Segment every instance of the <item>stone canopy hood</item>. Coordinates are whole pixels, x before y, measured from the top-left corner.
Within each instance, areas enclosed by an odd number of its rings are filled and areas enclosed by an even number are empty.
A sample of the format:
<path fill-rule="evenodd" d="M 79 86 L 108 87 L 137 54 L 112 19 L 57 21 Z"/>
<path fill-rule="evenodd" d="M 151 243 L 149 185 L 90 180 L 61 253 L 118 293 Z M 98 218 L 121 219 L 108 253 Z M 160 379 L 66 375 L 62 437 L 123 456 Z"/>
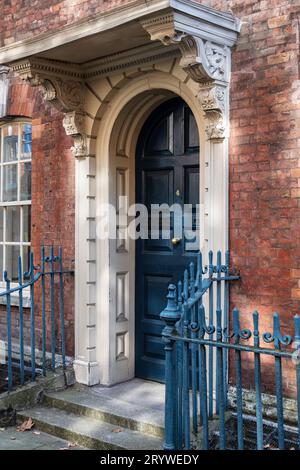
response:
<path fill-rule="evenodd" d="M 220 121 L 219 127 L 222 132 L 221 118 L 226 106 L 227 90 L 230 77 L 231 47 L 235 44 L 241 24 L 239 20 L 230 14 L 217 11 L 190 0 L 139 0 L 106 12 L 94 18 L 65 27 L 60 31 L 46 33 L 0 48 L 0 64 L 8 66 L 23 79 L 32 85 L 43 87 L 45 99 L 65 113 L 64 126 L 67 134 L 73 136 L 74 140 L 73 154 L 77 157 L 85 157 L 88 152 L 87 136 L 84 129 L 85 101 L 85 88 L 87 82 L 117 73 L 152 62 L 164 60 L 168 57 L 179 57 L 181 66 L 191 79 L 198 83 L 201 103 L 204 113 L 210 113 L 212 120 Z"/>

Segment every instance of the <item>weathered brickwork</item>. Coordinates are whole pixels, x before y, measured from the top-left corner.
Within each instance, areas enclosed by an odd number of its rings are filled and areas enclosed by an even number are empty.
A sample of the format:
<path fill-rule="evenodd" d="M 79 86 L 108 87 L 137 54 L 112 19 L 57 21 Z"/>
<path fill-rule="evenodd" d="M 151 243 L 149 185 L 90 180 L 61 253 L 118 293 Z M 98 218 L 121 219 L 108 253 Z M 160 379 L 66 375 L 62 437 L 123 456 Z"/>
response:
<path fill-rule="evenodd" d="M 68 0 L 32 0 L 2 0 L 0 27 L 1 35 L 0 46 L 12 44 L 17 41 L 21 41 L 36 34 L 47 33 L 48 31 L 60 29 L 65 26 L 91 18 L 98 14 L 119 6 L 124 6 L 130 3 L 135 3 L 135 0 Z"/>
<path fill-rule="evenodd" d="M 199 2 L 224 11 L 231 11 L 243 21 L 241 35 L 233 54 L 230 114 L 230 244 L 232 264 L 241 271 L 242 281 L 231 289 L 231 305 L 238 305 L 243 315 L 243 327 L 250 324 L 250 313 L 257 308 L 261 315 L 261 331 L 270 330 L 273 311 L 279 311 L 283 319 L 283 330 L 291 327 L 293 314 L 300 311 L 300 159 L 299 155 L 300 139 L 299 20 L 300 9 L 299 0 L 208 0 Z M 10 98 L 10 108 L 13 114 L 32 115 L 34 136 L 33 181 L 33 246 L 38 247 L 42 243 L 62 243 L 69 261 L 74 257 L 74 163 L 69 151 L 70 141 L 64 134 L 59 113 L 44 105 L 41 96 L 24 85 L 16 84 Z M 3 15 L 0 21 L 0 47 L 92 17 L 103 11 L 135 2 L 126 0 L 49 1 L 3 0 Z M 274 385 L 274 370 L 266 361 L 262 366 L 266 392 Z M 293 370 L 286 368 L 284 390 L 291 396 L 295 391 Z M 253 382 L 253 358 L 249 357 L 249 362 L 244 373 L 245 386 Z M 70 299 L 69 320 L 72 326 L 73 306 Z M 68 332 L 71 352 L 73 336 Z"/>
<path fill-rule="evenodd" d="M 74 167 L 74 160 L 70 150 L 72 142 L 66 135 L 62 125 L 62 115 L 44 101 L 42 94 L 36 89 L 32 88 L 15 77 L 11 77 L 8 100 L 7 115 L 13 117 L 24 116 L 32 118 L 33 134 L 32 183 L 32 232 L 31 242 L 33 251 L 38 260 L 41 245 L 48 247 L 53 244 L 56 249 L 60 244 L 63 248 L 64 266 L 66 270 L 74 269 Z M 74 355 L 74 279 L 73 275 L 67 275 L 65 283 L 65 301 L 67 354 Z M 29 345 L 29 322 L 25 317 L 25 342 Z M 13 327 L 15 341 L 18 341 L 18 329 Z M 41 330 L 37 334 L 37 342 L 41 345 Z M 48 334 L 48 342 L 50 339 L 50 321 L 47 326 Z M 59 319 L 57 314 L 57 321 L 56 330 L 59 331 Z M 41 329 L 41 320 L 37 317 L 37 323 Z M 13 326 L 19 325 L 16 318 L 13 322 Z M 40 311 L 39 304 L 36 312 Z"/>
<path fill-rule="evenodd" d="M 292 329 L 292 315 L 300 311 L 299 278 L 300 242 L 299 233 L 300 212 L 299 171 L 300 102 L 299 61 L 299 13 L 294 8 L 299 2 L 269 1 L 230 2 L 234 14 L 240 17 L 244 22 L 240 39 L 233 55 L 233 66 L 231 96 L 230 181 L 230 246 L 233 264 L 240 269 L 242 277 L 240 286 L 232 289 L 231 304 L 239 307 L 245 318 L 245 325 L 250 325 L 250 313 L 257 308 L 261 315 L 261 331 L 271 330 L 273 312 L 279 311 L 283 321 L 282 330 Z M 274 369 L 269 364 L 275 362 L 269 358 L 264 361 L 262 369 L 266 391 L 271 391 L 274 381 Z M 295 381 L 294 369 L 286 366 L 284 376 L 286 394 L 293 394 Z M 244 371 L 245 385 L 253 382 L 253 359 L 250 355 Z"/>

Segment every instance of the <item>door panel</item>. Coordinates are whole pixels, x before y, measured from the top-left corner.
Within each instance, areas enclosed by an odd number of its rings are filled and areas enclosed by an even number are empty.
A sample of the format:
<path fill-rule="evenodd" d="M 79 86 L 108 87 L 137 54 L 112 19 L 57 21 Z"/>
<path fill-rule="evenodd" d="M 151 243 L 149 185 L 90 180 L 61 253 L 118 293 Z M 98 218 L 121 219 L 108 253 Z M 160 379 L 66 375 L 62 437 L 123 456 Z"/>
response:
<path fill-rule="evenodd" d="M 148 119 L 143 127 L 138 142 L 136 160 L 136 202 L 145 204 L 150 212 L 151 204 L 179 204 L 183 207 L 184 203 L 199 204 L 199 140 L 196 122 L 189 108 L 179 97 L 165 103 L 157 108 Z M 164 348 L 161 338 L 162 330 L 164 326 L 159 317 L 160 313 L 166 306 L 167 287 L 172 282 L 177 282 L 183 271 L 191 260 L 195 259 L 195 252 L 185 251 L 186 244 L 184 240 L 176 246 L 172 244 L 171 240 L 173 236 L 173 217 L 170 219 L 171 234 L 167 239 L 163 239 L 160 225 L 157 239 L 136 240 L 136 291 L 135 295 L 136 313 L 136 375 L 143 378 L 160 381 L 164 381 Z M 192 209 L 193 228 L 196 228 L 195 208 Z M 148 225 L 151 229 L 151 221 L 149 216 Z"/>

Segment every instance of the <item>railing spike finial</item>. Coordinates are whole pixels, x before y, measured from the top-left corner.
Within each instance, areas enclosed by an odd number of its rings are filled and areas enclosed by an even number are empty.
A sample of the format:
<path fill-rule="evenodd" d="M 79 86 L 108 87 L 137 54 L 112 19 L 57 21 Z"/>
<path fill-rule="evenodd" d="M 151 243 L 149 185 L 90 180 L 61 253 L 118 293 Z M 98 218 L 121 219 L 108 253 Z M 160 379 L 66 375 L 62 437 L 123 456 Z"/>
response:
<path fill-rule="evenodd" d="M 216 270 L 219 277 L 221 277 L 221 274 L 223 270 L 222 261 L 222 254 L 221 250 L 218 250 L 217 255 L 217 263 Z"/>
<path fill-rule="evenodd" d="M 18 282 L 20 286 L 22 284 L 23 276 L 22 264 L 22 260 L 21 256 L 18 256 Z"/>
<path fill-rule="evenodd" d="M 200 250 L 199 253 L 197 255 L 197 271 L 196 275 L 195 288 L 198 290 L 202 290 L 202 285 L 203 267 L 202 253 Z"/>
<path fill-rule="evenodd" d="M 263 341 L 270 344 L 270 343 L 274 343 L 274 347 L 279 350 L 281 349 L 281 345 L 287 346 L 291 344 L 293 338 L 289 335 L 281 335 L 281 332 L 280 319 L 279 315 L 276 311 L 273 315 L 273 334 L 269 332 L 264 332 L 262 335 Z"/>
<path fill-rule="evenodd" d="M 54 245 L 52 244 L 50 248 L 50 261 L 53 262 L 54 260 Z"/>
<path fill-rule="evenodd" d="M 289 335 L 281 335 L 280 317 L 278 313 L 274 313 L 274 339 L 275 347 L 278 346 L 278 349 L 280 349 L 280 345 L 287 346 L 291 344 L 292 342 L 292 337 Z M 275 327 L 275 322 L 276 324 L 276 330 Z"/>
<path fill-rule="evenodd" d="M 205 313 L 205 308 L 203 304 L 202 303 L 199 307 L 199 338 L 203 339 L 206 331 Z"/>
<path fill-rule="evenodd" d="M 8 283 L 9 281 L 10 283 L 10 279 L 9 279 L 7 270 L 4 270 L 3 273 L 3 278 L 4 282 Z"/>
<path fill-rule="evenodd" d="M 298 314 L 294 316 L 295 330 L 295 336 L 294 341 L 295 339 L 295 345 L 297 349 L 300 349 L 300 317 Z"/>
<path fill-rule="evenodd" d="M 276 349 L 280 349 L 280 344 L 279 340 L 280 336 L 280 319 L 278 314 L 276 311 L 273 316 L 273 329 L 274 345 Z"/>
<path fill-rule="evenodd" d="M 222 314 L 221 310 L 216 310 L 217 324 L 217 340 L 220 341 L 222 340 L 223 333 L 222 330 Z"/>
<path fill-rule="evenodd" d="M 228 249 L 225 254 L 225 262 L 227 270 L 227 274 L 229 272 L 230 264 L 230 252 Z"/>
<path fill-rule="evenodd" d="M 195 274 L 195 269 L 194 269 L 195 267 L 194 262 L 190 262 L 190 266 L 189 264 L 190 270 L 190 276 L 191 280 L 195 281 L 194 280 Z"/>
<path fill-rule="evenodd" d="M 43 274 L 45 270 L 45 260 L 46 262 L 45 253 L 45 248 L 43 245 L 41 248 L 41 270 Z"/>
<path fill-rule="evenodd" d="M 189 268 L 190 266 L 190 286 L 191 296 L 194 297 L 195 293 L 195 269 L 194 262 L 191 262 Z"/>
<path fill-rule="evenodd" d="M 260 340 L 259 337 L 259 315 L 257 311 L 254 311 L 253 314 L 253 319 L 254 331 L 253 329 L 254 345 L 255 347 L 259 347 Z"/>
<path fill-rule="evenodd" d="M 183 299 L 182 282 L 183 281 L 179 280 L 177 285 L 177 289 L 178 305 L 180 306 L 182 305 Z"/>
<path fill-rule="evenodd" d="M 174 284 L 170 284 L 168 287 L 167 304 L 166 308 L 162 311 L 160 315 L 161 319 L 167 323 L 167 324 L 172 324 L 179 320 L 180 316 L 180 315 L 177 302 L 176 291 L 176 287 Z"/>
<path fill-rule="evenodd" d="M 210 278 L 212 276 L 214 271 L 213 262 L 213 252 L 211 249 L 208 254 L 209 266 L 209 274 Z"/>
<path fill-rule="evenodd" d="M 198 289 L 199 287 L 200 268 L 200 253 L 197 254 L 196 267 L 196 272 L 195 285 L 195 289 Z"/>
<path fill-rule="evenodd" d="M 34 274 L 34 256 L 33 251 L 30 251 L 30 261 L 29 270 L 30 276 L 33 276 Z"/>
<path fill-rule="evenodd" d="M 187 268 L 184 272 L 184 280 L 183 293 L 184 301 L 187 301 L 188 299 L 189 294 L 188 277 L 189 277 L 188 274 Z"/>
<path fill-rule="evenodd" d="M 233 334 L 236 345 L 237 344 L 239 343 L 240 335 L 240 325 L 239 314 L 239 310 L 235 307 L 233 311 Z"/>

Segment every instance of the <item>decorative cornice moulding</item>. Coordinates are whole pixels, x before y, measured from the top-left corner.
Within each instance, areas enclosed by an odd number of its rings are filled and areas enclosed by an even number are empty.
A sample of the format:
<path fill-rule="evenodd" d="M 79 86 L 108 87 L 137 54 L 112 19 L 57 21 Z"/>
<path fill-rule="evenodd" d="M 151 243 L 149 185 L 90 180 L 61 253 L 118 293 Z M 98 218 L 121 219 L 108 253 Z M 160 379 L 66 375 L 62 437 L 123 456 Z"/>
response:
<path fill-rule="evenodd" d="M 128 50 L 112 54 L 80 65 L 69 62 L 64 62 L 36 56 L 31 57 L 9 64 L 12 71 L 16 73 L 23 79 L 29 81 L 33 80 L 37 77 L 47 77 L 50 81 L 58 79 L 82 83 L 96 78 L 103 77 L 149 63 L 155 63 L 170 58 L 180 57 L 180 52 L 176 45 L 171 45 L 165 48 L 161 43 L 151 43 Z"/>
<path fill-rule="evenodd" d="M 152 42 L 145 45 L 117 53 L 86 63 L 82 65 L 82 77 L 88 81 L 98 77 L 110 75 L 123 71 L 150 63 L 156 63 L 171 58 L 180 57 L 180 52 L 177 46 L 171 45 L 169 47 L 165 47 L 161 44 L 156 42 L 152 43 Z"/>

